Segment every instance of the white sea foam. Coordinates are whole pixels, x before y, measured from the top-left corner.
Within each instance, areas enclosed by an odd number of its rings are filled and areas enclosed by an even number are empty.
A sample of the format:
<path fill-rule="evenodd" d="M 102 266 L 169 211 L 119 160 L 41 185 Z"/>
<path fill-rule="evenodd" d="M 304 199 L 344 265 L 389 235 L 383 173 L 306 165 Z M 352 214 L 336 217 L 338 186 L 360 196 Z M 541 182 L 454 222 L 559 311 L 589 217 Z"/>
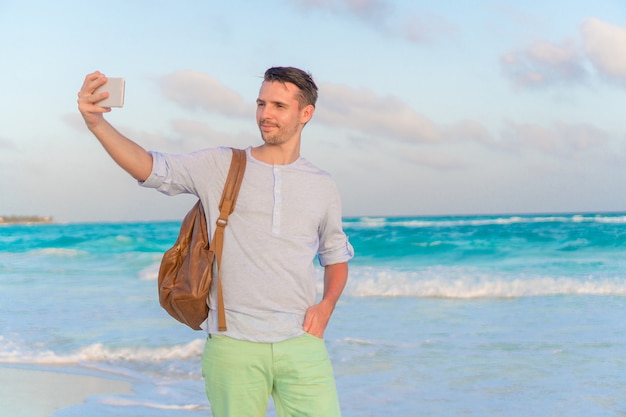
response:
<path fill-rule="evenodd" d="M 30 252 L 37 255 L 41 254 L 46 255 L 51 255 L 64 256 L 73 257 L 81 255 L 87 254 L 87 252 L 73 249 L 61 248 L 46 248 L 42 249 L 37 249 Z"/>
<path fill-rule="evenodd" d="M 138 273 L 139 279 L 145 281 L 156 281 L 158 278 L 158 274 L 160 266 L 160 262 L 158 263 L 154 263 L 143 269 Z"/>
<path fill-rule="evenodd" d="M 626 222 L 626 216 L 619 216 L 611 217 L 599 216 L 601 217 L 596 217 L 592 220 L 600 223 L 621 224 L 625 224 Z"/>
<path fill-rule="evenodd" d="M 367 228 L 390 227 L 406 227 L 410 228 L 443 227 L 474 226 L 507 225 L 521 223 L 585 223 L 626 224 L 626 216 L 622 215 L 611 215 L 573 214 L 571 215 L 556 215 L 552 216 L 548 215 L 532 216 L 508 216 L 477 218 L 466 217 L 450 218 L 444 220 L 434 219 L 430 219 L 426 217 L 408 220 L 400 220 L 391 218 L 379 217 L 378 218 L 366 217 L 360 218 L 358 223 L 346 223 L 346 227 L 363 227 Z"/>
<path fill-rule="evenodd" d="M 101 403 L 114 406 L 143 407 L 152 409 L 192 411 L 199 410 L 208 410 L 211 408 L 198 404 L 185 404 L 181 405 L 173 404 L 168 404 L 144 401 L 140 401 L 117 397 L 106 397 L 101 400 Z"/>
<path fill-rule="evenodd" d="M 164 347 L 137 347 L 111 348 L 98 343 L 89 345 L 75 351 L 64 354 L 58 353 L 48 350 L 28 350 L 9 344 L 0 348 L 0 363 L 26 363 L 58 365 L 77 364 L 85 362 L 109 362 L 113 361 L 136 362 L 158 362 L 199 358 L 202 354 L 204 340 L 196 339 L 186 344 Z"/>
<path fill-rule="evenodd" d="M 368 340 L 347 337 L 342 339 L 342 341 L 348 344 L 365 345 L 374 345 L 377 343 L 376 342 Z"/>
<path fill-rule="evenodd" d="M 387 218 L 385 217 L 362 217 L 358 219 L 360 220 L 359 221 L 364 224 L 374 226 L 378 226 L 387 222 Z"/>
<path fill-rule="evenodd" d="M 116 237 L 115 235 L 115 240 L 120 243 L 129 243 L 133 242 L 134 239 L 132 237 L 124 235 L 117 235 Z"/>
<path fill-rule="evenodd" d="M 542 276 L 538 275 L 530 276 L 520 274 L 513 276 L 493 275 L 475 270 L 460 268 L 435 267 L 417 271 L 397 271 L 385 269 L 364 268 L 354 271 L 353 276 L 348 282 L 344 294 L 353 297 L 413 297 L 436 298 L 458 298 L 463 299 L 474 298 L 525 297 L 564 294 L 593 295 L 611 295 L 626 296 L 626 280 L 621 278 L 600 278 L 589 277 L 585 279 L 577 278 Z"/>

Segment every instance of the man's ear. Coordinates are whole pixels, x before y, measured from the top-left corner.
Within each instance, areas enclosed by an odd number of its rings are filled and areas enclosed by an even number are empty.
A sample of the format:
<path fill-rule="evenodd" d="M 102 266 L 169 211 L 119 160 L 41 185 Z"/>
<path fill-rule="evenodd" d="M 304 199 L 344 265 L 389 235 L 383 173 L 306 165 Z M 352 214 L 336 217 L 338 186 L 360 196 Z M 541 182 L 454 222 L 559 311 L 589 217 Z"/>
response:
<path fill-rule="evenodd" d="M 314 106 L 309 104 L 302 110 L 301 117 L 301 122 L 303 125 L 310 121 L 312 117 L 315 110 Z"/>

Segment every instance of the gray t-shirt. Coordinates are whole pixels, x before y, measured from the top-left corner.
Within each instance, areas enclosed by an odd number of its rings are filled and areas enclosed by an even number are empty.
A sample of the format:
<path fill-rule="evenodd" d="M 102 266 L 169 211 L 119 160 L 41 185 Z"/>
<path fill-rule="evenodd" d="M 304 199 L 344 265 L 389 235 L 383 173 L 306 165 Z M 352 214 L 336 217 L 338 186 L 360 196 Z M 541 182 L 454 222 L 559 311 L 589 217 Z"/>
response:
<path fill-rule="evenodd" d="M 238 339 L 257 342 L 273 343 L 301 335 L 305 312 L 317 300 L 316 277 L 313 261 L 317 255 L 321 266 L 345 262 L 353 258 L 354 252 L 342 228 L 341 203 L 337 186 L 329 174 L 302 158 L 288 165 L 269 165 L 253 158 L 248 147 L 246 170 L 234 213 L 230 215 L 225 232 L 221 274 L 227 325 L 227 332 L 219 332 L 217 328 L 217 313 L 212 308 L 204 327 L 211 334 L 221 334 Z M 219 147 L 178 155 L 153 152 L 153 171 L 147 180 L 139 183 L 169 195 L 188 193 L 198 196 L 204 205 L 210 237 L 219 214 L 219 202 L 230 164 L 232 152 L 230 148 Z M 216 306 L 216 294 L 214 286 L 209 296 L 209 306 Z"/>

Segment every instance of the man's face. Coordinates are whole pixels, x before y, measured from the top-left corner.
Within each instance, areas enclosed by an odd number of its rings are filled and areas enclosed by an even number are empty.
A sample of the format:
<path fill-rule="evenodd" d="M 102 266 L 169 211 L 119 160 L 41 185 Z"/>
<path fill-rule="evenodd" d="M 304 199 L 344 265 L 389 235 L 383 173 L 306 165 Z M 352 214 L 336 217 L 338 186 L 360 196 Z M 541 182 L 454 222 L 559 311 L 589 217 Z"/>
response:
<path fill-rule="evenodd" d="M 299 91 L 298 87 L 291 83 L 271 82 L 264 81 L 261 87 L 257 101 L 256 119 L 263 139 L 267 144 L 276 145 L 280 145 L 288 142 L 295 138 L 299 138 L 302 129 L 304 125 L 312 116 L 313 106 L 307 106 L 301 110 L 297 98 Z"/>

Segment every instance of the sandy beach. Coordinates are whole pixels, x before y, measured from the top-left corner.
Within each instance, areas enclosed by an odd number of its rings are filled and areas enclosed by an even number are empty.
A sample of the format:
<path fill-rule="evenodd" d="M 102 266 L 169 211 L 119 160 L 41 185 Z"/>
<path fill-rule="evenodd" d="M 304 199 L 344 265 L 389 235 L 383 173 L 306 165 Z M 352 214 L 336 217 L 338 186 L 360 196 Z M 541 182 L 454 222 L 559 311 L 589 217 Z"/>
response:
<path fill-rule="evenodd" d="M 56 370 L 40 370 L 6 366 L 2 365 L 0 369 L 0 402 L 3 415 L 14 417 L 47 417 L 64 408 L 84 402 L 89 396 L 108 394 L 131 394 L 131 383 L 112 379 L 69 373 L 63 367 Z"/>

